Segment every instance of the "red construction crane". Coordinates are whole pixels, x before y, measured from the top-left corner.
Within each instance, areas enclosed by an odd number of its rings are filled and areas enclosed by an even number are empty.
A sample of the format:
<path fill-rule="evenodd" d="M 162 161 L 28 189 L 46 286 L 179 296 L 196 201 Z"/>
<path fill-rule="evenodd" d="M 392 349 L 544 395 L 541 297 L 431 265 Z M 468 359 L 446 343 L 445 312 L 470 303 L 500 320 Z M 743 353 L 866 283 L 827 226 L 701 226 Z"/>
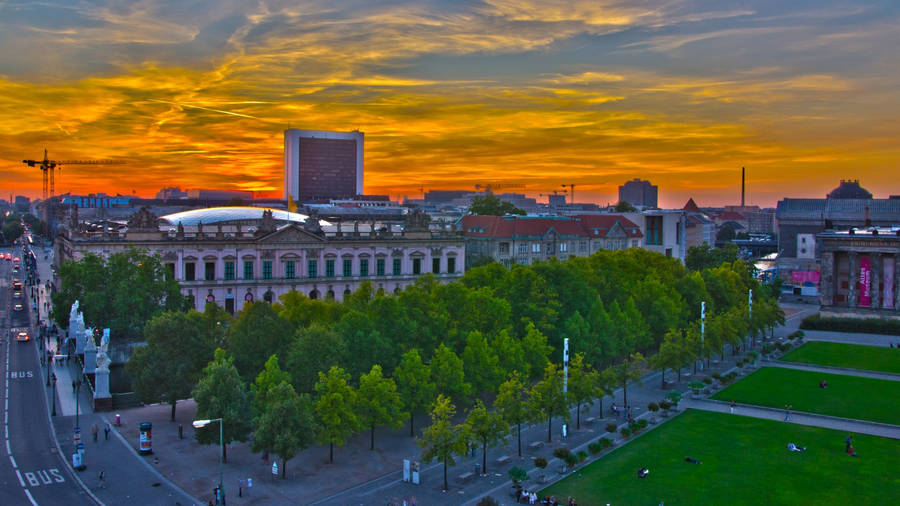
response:
<path fill-rule="evenodd" d="M 31 167 L 39 167 L 42 172 L 43 186 L 43 200 L 47 199 L 55 194 L 54 181 L 54 169 L 61 169 L 63 165 L 76 165 L 124 164 L 124 161 L 108 160 L 52 160 L 48 159 L 47 149 L 44 149 L 44 156 L 43 160 L 23 160 L 23 163 Z M 48 172 L 49 174 L 49 194 L 48 191 Z"/>

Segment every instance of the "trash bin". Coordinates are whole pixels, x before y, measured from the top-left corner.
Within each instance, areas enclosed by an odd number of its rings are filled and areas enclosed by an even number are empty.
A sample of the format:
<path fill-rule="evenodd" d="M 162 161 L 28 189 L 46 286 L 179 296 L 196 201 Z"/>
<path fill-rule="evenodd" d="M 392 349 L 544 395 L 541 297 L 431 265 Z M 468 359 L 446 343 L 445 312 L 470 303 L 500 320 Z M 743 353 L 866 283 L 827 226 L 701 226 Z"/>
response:
<path fill-rule="evenodd" d="M 481 473 L 481 466 L 479 463 L 475 463 L 475 469 L 474 471 L 476 475 L 480 475 Z"/>
<path fill-rule="evenodd" d="M 142 422 L 139 427 L 140 432 L 139 441 L 139 452 L 142 454 L 152 454 L 152 423 L 148 422 Z"/>

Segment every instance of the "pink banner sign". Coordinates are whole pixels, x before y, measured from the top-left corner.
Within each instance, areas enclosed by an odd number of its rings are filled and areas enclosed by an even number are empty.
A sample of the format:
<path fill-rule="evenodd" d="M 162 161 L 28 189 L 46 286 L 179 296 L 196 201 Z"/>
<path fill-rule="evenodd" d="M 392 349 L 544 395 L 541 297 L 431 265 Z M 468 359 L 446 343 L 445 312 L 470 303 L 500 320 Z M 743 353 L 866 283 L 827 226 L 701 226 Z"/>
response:
<path fill-rule="evenodd" d="M 888 309 L 894 308 L 894 286 L 895 258 L 889 257 L 883 258 L 883 286 L 882 307 Z"/>
<path fill-rule="evenodd" d="M 818 284 L 820 280 L 820 273 L 817 271 L 805 271 L 794 270 L 792 273 L 792 282 L 797 283 L 803 283 L 808 282 Z"/>
<path fill-rule="evenodd" d="M 860 257 L 859 264 L 858 291 L 858 305 L 864 307 L 871 307 L 871 257 Z"/>

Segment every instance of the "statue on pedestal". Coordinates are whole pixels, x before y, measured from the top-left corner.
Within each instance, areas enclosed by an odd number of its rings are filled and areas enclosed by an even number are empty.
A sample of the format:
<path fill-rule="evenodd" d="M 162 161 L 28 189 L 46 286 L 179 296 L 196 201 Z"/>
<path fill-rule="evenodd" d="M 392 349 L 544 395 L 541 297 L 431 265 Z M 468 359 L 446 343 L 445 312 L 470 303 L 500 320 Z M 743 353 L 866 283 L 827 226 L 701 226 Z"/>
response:
<path fill-rule="evenodd" d="M 94 328 L 87 328 L 84 332 L 83 337 L 84 343 L 83 348 L 84 360 L 83 373 L 88 374 L 92 374 L 95 372 L 97 359 L 97 347 L 94 338 Z"/>

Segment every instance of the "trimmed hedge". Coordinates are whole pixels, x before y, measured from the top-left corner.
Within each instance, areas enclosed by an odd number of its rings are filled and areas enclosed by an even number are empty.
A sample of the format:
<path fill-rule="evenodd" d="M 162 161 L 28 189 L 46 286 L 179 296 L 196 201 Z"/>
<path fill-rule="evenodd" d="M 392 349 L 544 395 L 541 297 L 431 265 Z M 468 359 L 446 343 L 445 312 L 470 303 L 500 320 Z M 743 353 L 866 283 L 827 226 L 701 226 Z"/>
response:
<path fill-rule="evenodd" d="M 860 333 L 866 333 L 890 335 L 900 335 L 900 320 L 896 320 L 877 318 L 823 317 L 818 314 L 807 316 L 801 323 L 800 328 L 808 330 L 819 330 Z"/>

